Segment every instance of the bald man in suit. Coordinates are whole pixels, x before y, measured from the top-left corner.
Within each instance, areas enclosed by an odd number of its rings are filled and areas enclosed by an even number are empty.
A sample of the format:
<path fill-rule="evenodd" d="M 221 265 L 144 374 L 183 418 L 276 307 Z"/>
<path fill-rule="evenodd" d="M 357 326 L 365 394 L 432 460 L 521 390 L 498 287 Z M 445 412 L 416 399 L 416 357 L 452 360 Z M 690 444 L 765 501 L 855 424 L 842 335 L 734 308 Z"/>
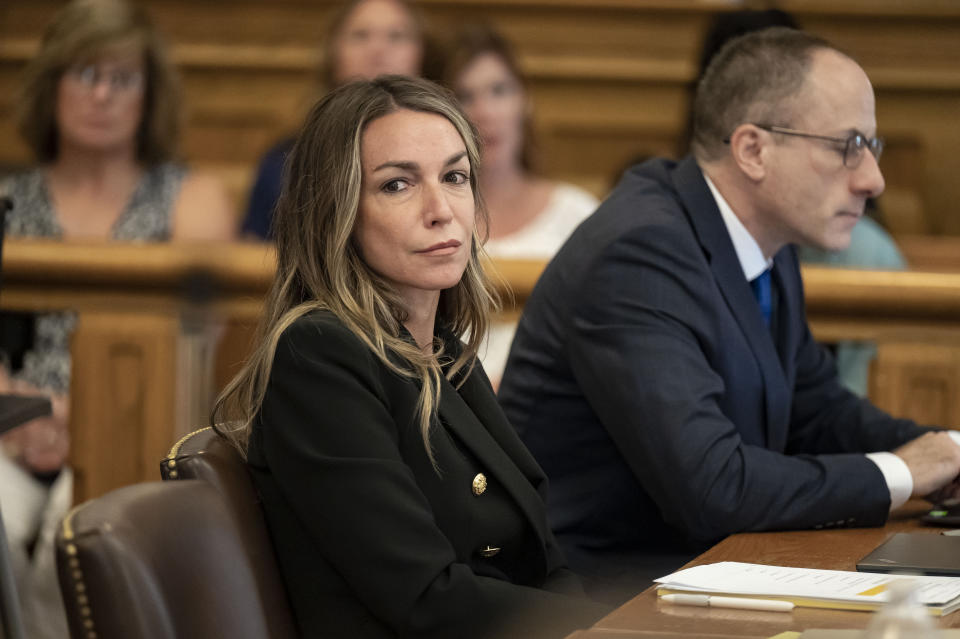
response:
<path fill-rule="evenodd" d="M 806 322 L 803 288 L 793 243 L 836 249 L 845 247 L 868 199 L 883 191 L 872 87 L 858 64 L 819 38 L 778 27 L 733 40 L 717 55 L 698 87 L 692 155 L 678 163 L 658 159 L 629 170 L 613 193 L 575 233 L 546 270 L 525 307 L 500 390 L 501 404 L 552 482 L 548 510 L 557 538 L 598 598 L 619 602 L 728 534 L 744 531 L 883 525 L 890 511 L 912 496 L 948 497 L 958 493 L 960 448 L 951 435 L 891 417 L 841 387 L 831 357 L 813 340 Z"/>

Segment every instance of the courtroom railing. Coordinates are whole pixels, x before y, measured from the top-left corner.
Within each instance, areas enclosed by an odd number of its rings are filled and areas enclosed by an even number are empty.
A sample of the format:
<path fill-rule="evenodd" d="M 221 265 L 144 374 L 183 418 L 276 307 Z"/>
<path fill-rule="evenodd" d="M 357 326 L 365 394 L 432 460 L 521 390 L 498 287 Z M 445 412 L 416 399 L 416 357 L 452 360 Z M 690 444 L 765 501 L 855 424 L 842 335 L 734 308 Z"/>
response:
<path fill-rule="evenodd" d="M 227 375 L 216 377 L 217 361 L 241 362 L 275 267 L 274 253 L 263 245 L 75 244 L 12 240 L 5 245 L 0 307 L 23 311 L 75 310 L 79 319 L 73 338 L 73 381 L 71 397 L 72 462 L 77 472 L 77 496 L 91 497 L 121 485 L 156 478 L 157 464 L 177 437 L 206 422 L 212 398 Z M 809 319 L 816 338 L 831 342 L 852 339 L 875 341 L 878 349 L 870 386 L 871 398 L 888 411 L 929 423 L 960 425 L 960 273 L 853 271 L 807 266 L 804 271 Z M 494 267 L 513 292 L 504 298 L 521 308 L 543 269 L 541 262 L 497 261 Z M 242 338 L 225 339 L 235 329 Z"/>

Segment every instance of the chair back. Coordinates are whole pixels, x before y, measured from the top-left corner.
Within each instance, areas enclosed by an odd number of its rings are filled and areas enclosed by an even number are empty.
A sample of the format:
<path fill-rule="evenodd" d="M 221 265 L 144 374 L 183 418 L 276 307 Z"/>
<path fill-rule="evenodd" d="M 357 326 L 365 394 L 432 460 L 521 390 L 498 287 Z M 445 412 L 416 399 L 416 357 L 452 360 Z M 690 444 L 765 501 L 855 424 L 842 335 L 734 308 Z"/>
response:
<path fill-rule="evenodd" d="M 270 638 L 297 637 L 292 610 L 280 572 L 259 497 L 247 467 L 237 450 L 209 427 L 189 434 L 176 443 L 161 464 L 161 474 L 164 480 L 203 480 L 217 490 L 236 521 L 240 540 L 251 567 Z"/>
<path fill-rule="evenodd" d="M 270 633 L 253 566 L 232 512 L 216 488 L 202 481 L 144 483 L 125 487 L 76 507 L 64 520 L 57 536 L 57 560 L 60 583 L 72 639 L 264 639 L 275 636 Z"/>

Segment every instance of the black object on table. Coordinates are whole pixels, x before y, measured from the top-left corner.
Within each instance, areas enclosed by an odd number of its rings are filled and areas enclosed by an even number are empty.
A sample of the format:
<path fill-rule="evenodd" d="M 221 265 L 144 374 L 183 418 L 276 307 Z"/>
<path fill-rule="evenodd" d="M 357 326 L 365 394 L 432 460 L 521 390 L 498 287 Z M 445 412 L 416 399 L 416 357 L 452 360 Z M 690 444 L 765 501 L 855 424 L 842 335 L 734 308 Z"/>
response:
<path fill-rule="evenodd" d="M 933 525 L 949 527 L 960 527 L 960 503 L 945 504 L 937 505 L 926 514 L 921 517 L 921 521 L 928 524 Z"/>
<path fill-rule="evenodd" d="M 897 533 L 855 564 L 858 571 L 887 573 L 904 572 L 935 576 L 960 576 L 960 537 L 937 535 L 926 533 Z"/>

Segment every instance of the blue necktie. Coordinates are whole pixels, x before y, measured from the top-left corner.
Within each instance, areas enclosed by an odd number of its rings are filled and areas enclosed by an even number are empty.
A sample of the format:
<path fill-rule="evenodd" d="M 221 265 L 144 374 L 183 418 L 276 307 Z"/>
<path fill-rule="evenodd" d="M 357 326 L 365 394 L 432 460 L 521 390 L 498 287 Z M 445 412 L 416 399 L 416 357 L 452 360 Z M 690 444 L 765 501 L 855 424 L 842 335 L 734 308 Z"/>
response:
<path fill-rule="evenodd" d="M 772 313 L 771 269 L 767 269 L 755 278 L 750 281 L 750 286 L 757 301 L 765 322 L 768 327 L 770 326 Z"/>

